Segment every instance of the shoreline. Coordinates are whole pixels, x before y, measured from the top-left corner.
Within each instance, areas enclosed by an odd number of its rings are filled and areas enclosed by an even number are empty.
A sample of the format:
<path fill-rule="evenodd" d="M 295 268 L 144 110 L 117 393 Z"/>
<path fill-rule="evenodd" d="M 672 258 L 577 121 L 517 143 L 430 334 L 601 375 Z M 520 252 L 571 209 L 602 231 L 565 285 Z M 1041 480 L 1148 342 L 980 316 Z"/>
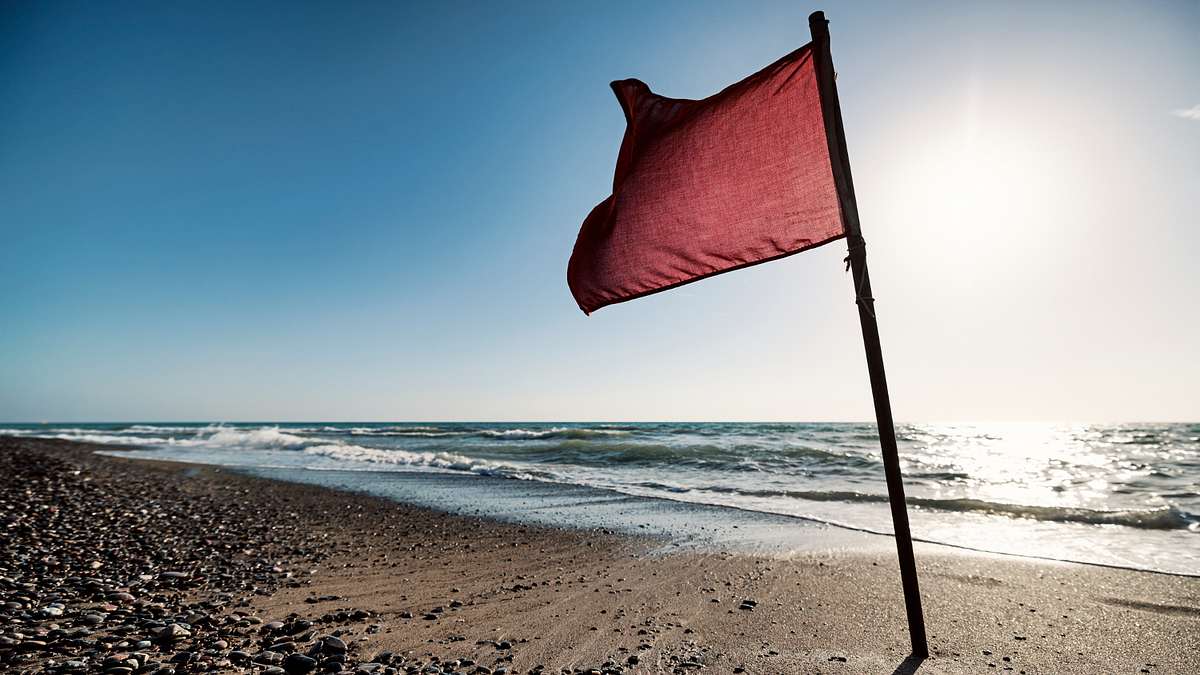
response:
<path fill-rule="evenodd" d="M 575 529 L 592 527 L 637 536 L 648 535 L 664 539 L 664 546 L 722 550 L 734 553 L 769 556 L 840 549 L 888 554 L 895 552 L 893 533 L 806 515 L 757 510 L 740 506 L 635 494 L 611 488 L 536 480 L 515 482 L 512 478 L 471 474 L 386 470 L 374 471 L 221 465 L 178 459 L 131 457 L 119 453 L 143 448 L 104 446 L 97 453 L 116 458 L 192 466 L 218 467 L 237 474 L 375 496 L 395 502 L 461 515 L 477 515 L 481 509 L 465 510 L 458 504 L 438 497 L 434 488 L 446 483 L 452 491 L 471 492 L 488 507 L 489 517 L 519 524 Z M 975 555 L 1054 563 L 1066 563 L 1109 569 L 1200 579 L 1200 570 L 1192 573 L 1096 561 L 993 550 L 921 537 L 912 537 L 917 552 L 927 555 Z M 562 495 L 569 495 L 574 504 L 528 507 L 529 500 L 551 502 Z"/>
<path fill-rule="evenodd" d="M 0 459 L 10 474 L 4 488 L 5 519 L 23 523 L 47 517 L 46 508 L 75 519 L 74 536 L 86 539 L 88 521 L 121 545 L 151 553 L 166 546 L 191 568 L 181 589 L 166 588 L 164 563 L 146 554 L 145 572 L 100 583 L 106 590 L 63 593 L 65 571 L 85 576 L 130 563 L 121 552 L 98 552 L 91 561 L 69 550 L 72 541 L 46 540 L 52 530 L 10 526 L 0 585 L 6 606 L 0 639 L 0 665 L 39 673 L 48 661 L 84 663 L 71 672 L 105 672 L 103 658 L 144 652 L 150 659 L 127 672 L 267 671 L 247 663 L 271 650 L 276 634 L 260 632 L 275 620 L 290 628 L 312 621 L 276 653 L 313 653 L 314 668 L 372 672 L 419 672 L 437 660 L 451 672 L 601 672 L 882 672 L 1176 672 L 1200 671 L 1200 581 L 1194 578 L 1063 562 L 1043 562 L 985 553 L 918 553 L 932 656 L 919 664 L 908 658 L 903 606 L 890 536 L 883 551 L 822 548 L 785 557 L 687 548 L 664 550 L 653 537 L 515 523 L 474 515 L 444 513 L 366 495 L 242 475 L 222 467 L 95 455 L 113 447 L 33 439 L 0 438 Z M 137 633 L 166 628 L 161 615 L 140 626 L 130 617 L 155 602 L 180 608 L 209 601 L 208 621 L 193 624 L 179 644 L 152 639 L 138 651 Z M 132 629 L 113 642 L 101 642 L 113 614 Z M 171 515 L 131 528 L 127 514 L 142 510 Z M 58 567 L 28 570 L 34 552 L 57 559 Z M 82 638 L 62 637 L 80 625 L 93 632 Z M 63 611 L 40 614 L 57 594 Z M 202 526 L 188 520 L 198 515 L 211 519 Z M 226 566 L 218 575 L 194 570 Z M 26 485 L 57 490 L 44 496 Z M 88 612 L 108 614 L 96 625 Z"/>
<path fill-rule="evenodd" d="M 407 503 L 423 503 L 421 490 L 402 489 L 394 496 L 388 483 L 414 472 L 472 476 L 472 484 L 434 505 L 442 511 L 470 505 L 477 495 L 534 483 L 594 488 L 608 498 L 626 495 L 720 507 L 726 515 L 739 510 L 801 518 L 890 536 L 890 514 L 879 477 L 880 467 L 873 426 L 860 424 L 741 425 L 693 424 L 373 424 L 307 422 L 287 425 L 107 424 L 9 429 L 10 435 L 48 437 L 129 448 L 113 452 L 128 457 L 206 463 L 230 467 L 275 467 L 286 480 L 324 483 L 323 477 L 345 471 L 372 472 L 372 492 Z M 1195 535 L 1200 522 L 1200 503 L 1187 479 L 1196 425 L 1043 427 L 1022 430 L 911 424 L 899 427 L 906 446 L 909 519 L 916 539 L 990 552 L 1188 574 L 1200 571 Z M 987 467 L 1002 457 L 1014 462 L 1011 473 Z M 605 520 L 620 522 L 620 510 L 610 510 Z M 1041 448 L 1024 459 L 1021 448 Z M 774 529 L 796 530 L 795 520 Z M 590 509 L 577 509 L 566 524 Z M 782 547 L 805 548 L 807 540 Z M 338 488 L 360 488 L 339 480 Z"/>

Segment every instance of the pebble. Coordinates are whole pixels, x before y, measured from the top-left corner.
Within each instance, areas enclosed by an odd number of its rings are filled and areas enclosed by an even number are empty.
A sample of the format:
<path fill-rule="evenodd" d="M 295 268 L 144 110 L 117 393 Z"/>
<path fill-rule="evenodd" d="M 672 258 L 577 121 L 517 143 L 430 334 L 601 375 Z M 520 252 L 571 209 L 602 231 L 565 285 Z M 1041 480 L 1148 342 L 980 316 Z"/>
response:
<path fill-rule="evenodd" d="M 302 654 L 293 653 L 288 655 L 284 660 L 282 666 L 285 671 L 290 675 L 303 675 L 310 672 L 316 668 L 317 664 L 317 660 Z"/>
<path fill-rule="evenodd" d="M 186 628 L 178 624 L 170 624 L 161 629 L 157 636 L 158 641 L 169 643 L 181 640 L 186 638 L 191 637 L 192 633 Z"/>
<path fill-rule="evenodd" d="M 161 675 L 234 670 L 256 664 L 259 672 L 273 675 L 357 670 L 356 647 L 333 635 L 312 642 L 319 628 L 317 618 L 293 615 L 285 622 L 271 622 L 243 613 L 252 598 L 268 596 L 294 581 L 285 560 L 300 555 L 311 568 L 333 553 L 332 547 L 302 523 L 263 517 L 264 505 L 274 498 L 282 514 L 285 503 L 268 494 L 230 498 L 228 492 L 239 488 L 221 479 L 210 487 L 192 488 L 198 479 L 94 455 L 88 445 L 0 436 L 0 530 L 5 532 L 0 552 L 0 671 L 63 673 L 102 672 L 108 675 Z M 358 622 L 373 616 L 367 610 L 349 607 L 339 612 L 338 622 Z M 272 646 L 286 647 L 287 654 L 266 650 Z M 11 570 L 21 570 L 20 581 L 10 578 Z M 317 597 L 322 602 L 340 599 L 329 595 Z"/>

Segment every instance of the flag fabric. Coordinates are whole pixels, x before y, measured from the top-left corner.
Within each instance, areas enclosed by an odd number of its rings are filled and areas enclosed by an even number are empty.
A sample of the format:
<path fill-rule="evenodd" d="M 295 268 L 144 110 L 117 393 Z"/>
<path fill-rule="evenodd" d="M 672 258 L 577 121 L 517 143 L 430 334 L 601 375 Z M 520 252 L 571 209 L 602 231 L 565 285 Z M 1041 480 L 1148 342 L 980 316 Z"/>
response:
<path fill-rule="evenodd" d="M 797 50 L 764 69 L 703 100 L 673 99 L 654 94 L 645 83 L 631 78 L 611 83 L 628 121 L 617 162 L 612 195 L 595 207 L 582 225 L 568 267 L 568 286 L 585 314 L 607 305 L 628 300 L 707 277 L 810 249 L 844 236 L 840 205 L 831 167 L 811 44 Z"/>

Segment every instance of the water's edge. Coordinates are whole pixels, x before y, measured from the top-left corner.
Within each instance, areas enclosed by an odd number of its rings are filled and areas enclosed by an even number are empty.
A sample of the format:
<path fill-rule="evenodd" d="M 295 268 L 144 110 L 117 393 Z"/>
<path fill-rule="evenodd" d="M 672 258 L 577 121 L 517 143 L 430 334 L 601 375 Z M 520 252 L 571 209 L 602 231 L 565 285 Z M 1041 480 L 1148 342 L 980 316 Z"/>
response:
<path fill-rule="evenodd" d="M 632 495 L 608 488 L 537 481 L 519 481 L 483 475 L 397 471 L 318 470 L 283 467 L 207 464 L 178 459 L 138 457 L 127 452 L 143 449 L 138 446 L 125 446 L 93 451 L 97 454 L 133 460 L 213 467 L 254 477 L 373 496 L 399 503 L 460 515 L 480 517 L 502 522 L 570 529 L 609 530 L 633 536 L 653 537 L 664 542 L 661 552 L 673 550 L 716 550 L 774 556 L 835 552 L 886 553 L 894 551 L 892 533 L 804 516 L 758 511 L 735 506 L 707 504 L 652 496 Z M 1012 553 L 917 537 L 912 538 L 930 553 L 954 552 L 1079 565 L 1188 578 L 1200 578 L 1197 574 L 1058 557 Z"/>
<path fill-rule="evenodd" d="M 467 495 L 482 490 L 507 494 L 540 490 L 522 483 L 593 488 L 599 492 L 721 508 L 716 513 L 746 512 L 772 514 L 774 523 L 816 522 L 855 532 L 889 536 L 893 528 L 875 427 L 861 423 L 567 423 L 386 422 L 372 423 L 125 423 L 0 426 L 0 435 L 84 441 L 131 456 L 225 466 L 268 467 L 295 472 L 296 480 L 321 481 L 305 472 L 389 473 L 408 473 L 502 480 L 456 482 Z M 897 429 L 912 534 L 918 541 L 1034 559 L 1071 561 L 1123 569 L 1153 570 L 1188 576 L 1200 575 L 1200 424 L 941 424 L 900 424 Z M 373 478 L 347 473 L 342 483 L 379 483 Z M 469 499 L 454 495 L 443 500 L 447 509 Z M 424 493 L 407 489 L 402 501 L 421 500 Z M 788 544 L 802 550 L 804 541 Z"/>

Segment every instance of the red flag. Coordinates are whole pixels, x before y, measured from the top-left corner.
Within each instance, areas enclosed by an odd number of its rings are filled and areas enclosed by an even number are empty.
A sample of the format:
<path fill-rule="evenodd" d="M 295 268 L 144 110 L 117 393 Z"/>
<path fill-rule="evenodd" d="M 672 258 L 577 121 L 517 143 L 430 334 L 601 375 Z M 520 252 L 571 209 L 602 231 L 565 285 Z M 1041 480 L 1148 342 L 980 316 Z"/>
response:
<path fill-rule="evenodd" d="M 607 305 L 621 302 L 717 274 L 796 253 L 844 237 L 838 196 L 834 181 L 810 43 L 759 72 L 703 100 L 671 99 L 652 93 L 646 84 L 632 78 L 611 84 L 626 114 L 627 126 L 617 162 L 612 195 L 593 209 L 582 225 L 568 267 L 568 285 L 585 314 Z"/>

